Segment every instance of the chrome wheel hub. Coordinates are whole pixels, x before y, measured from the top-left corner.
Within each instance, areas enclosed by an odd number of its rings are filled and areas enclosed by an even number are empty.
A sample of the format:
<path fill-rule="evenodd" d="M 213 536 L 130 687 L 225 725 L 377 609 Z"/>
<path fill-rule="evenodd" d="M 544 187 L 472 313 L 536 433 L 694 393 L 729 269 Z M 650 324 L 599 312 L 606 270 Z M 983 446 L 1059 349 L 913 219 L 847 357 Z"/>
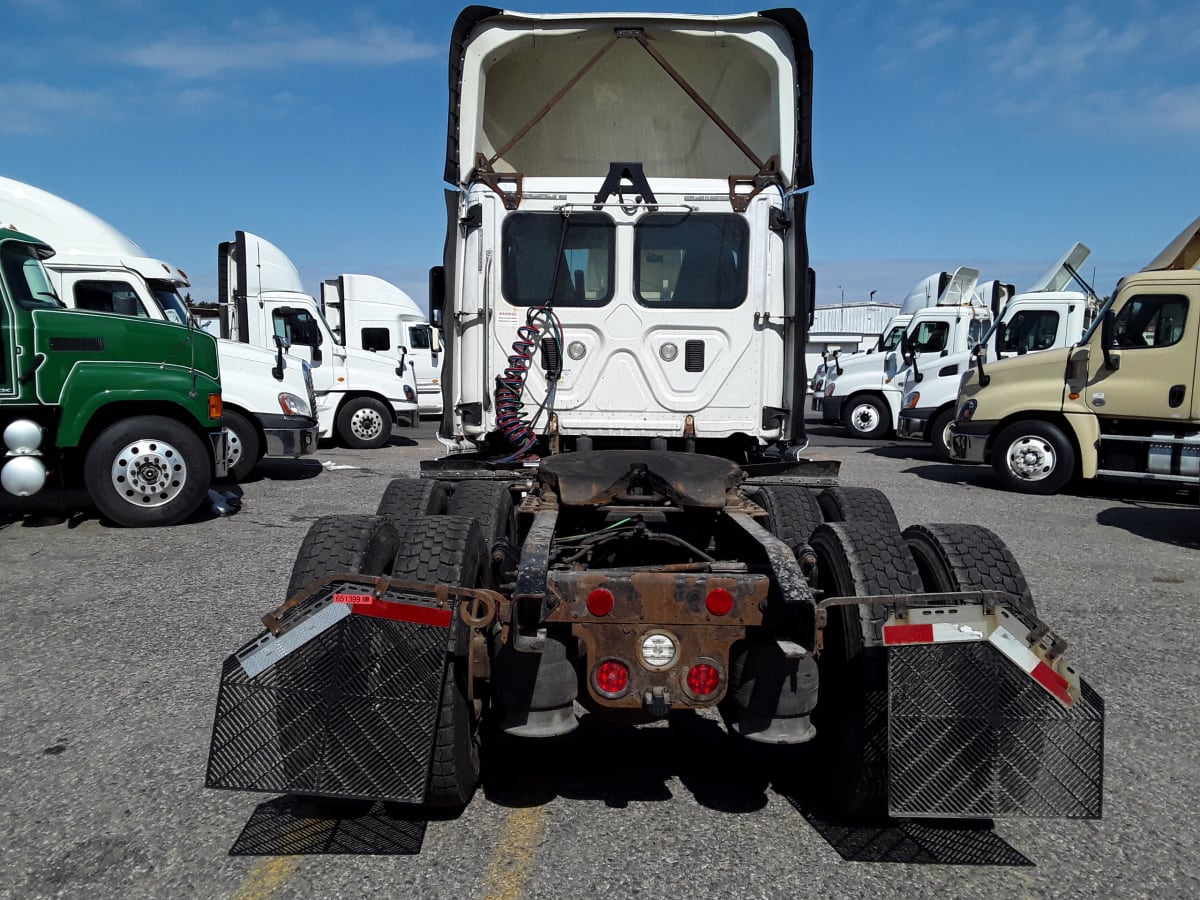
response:
<path fill-rule="evenodd" d="M 116 455 L 111 470 L 112 484 L 118 495 L 133 505 L 148 507 L 158 507 L 170 502 L 180 494 L 187 480 L 186 463 L 177 448 L 162 440 L 149 439 L 129 444 Z"/>
<path fill-rule="evenodd" d="M 855 430 L 862 433 L 866 433 L 872 431 L 879 426 L 880 418 L 878 411 L 873 405 L 864 404 L 854 408 L 851 417 L 851 421 Z"/>
<path fill-rule="evenodd" d="M 350 429 L 356 438 L 365 441 L 376 439 L 386 426 L 383 418 L 378 411 L 372 408 L 364 408 L 355 411 L 351 418 Z"/>
<path fill-rule="evenodd" d="M 1056 463 L 1056 456 L 1053 446 L 1043 438 L 1034 436 L 1027 436 L 1018 439 L 1009 446 L 1006 459 L 1009 471 L 1018 478 L 1027 481 L 1039 481 L 1049 476 L 1054 470 Z"/>

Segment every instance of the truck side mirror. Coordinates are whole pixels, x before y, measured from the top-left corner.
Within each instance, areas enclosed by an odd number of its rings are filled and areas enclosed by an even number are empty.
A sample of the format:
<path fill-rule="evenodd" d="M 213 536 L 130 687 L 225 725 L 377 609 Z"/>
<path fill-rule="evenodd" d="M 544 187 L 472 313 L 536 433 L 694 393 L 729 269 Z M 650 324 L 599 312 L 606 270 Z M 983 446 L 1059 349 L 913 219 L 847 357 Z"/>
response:
<path fill-rule="evenodd" d="M 291 347 L 291 342 L 287 338 L 274 333 L 273 337 L 276 348 L 276 363 L 271 371 L 272 377 L 281 382 L 284 376 L 284 351 Z"/>
<path fill-rule="evenodd" d="M 1105 313 L 1101 328 L 1101 342 L 1105 368 L 1116 372 L 1120 367 L 1120 357 L 1111 353 L 1115 325 L 1115 312 L 1111 308 Z"/>
<path fill-rule="evenodd" d="M 444 315 L 444 308 L 446 296 L 445 285 L 445 270 L 443 266 L 433 266 L 429 271 L 429 310 L 431 322 L 435 328 L 441 326 Z"/>
<path fill-rule="evenodd" d="M 815 304 L 816 281 L 815 270 L 810 267 L 807 269 L 806 290 L 806 297 L 805 297 L 808 327 L 811 329 L 815 321 Z"/>

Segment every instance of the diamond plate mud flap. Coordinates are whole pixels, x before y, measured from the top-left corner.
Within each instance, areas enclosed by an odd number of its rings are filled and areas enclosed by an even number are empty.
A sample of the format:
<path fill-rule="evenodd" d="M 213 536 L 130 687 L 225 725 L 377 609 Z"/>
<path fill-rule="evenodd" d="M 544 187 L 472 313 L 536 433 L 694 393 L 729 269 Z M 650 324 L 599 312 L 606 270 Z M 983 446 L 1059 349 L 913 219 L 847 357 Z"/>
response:
<path fill-rule="evenodd" d="M 960 818 L 1037 817 L 1099 818 L 1102 806 L 1104 703 L 1098 694 L 1059 658 L 1065 645 L 1041 623 L 1024 623 L 1006 609 L 984 615 L 978 606 L 909 610 L 901 620 L 891 615 L 882 633 L 888 649 L 888 808 L 892 816 Z"/>
<path fill-rule="evenodd" d="M 206 778 L 207 787 L 415 803 L 425 799 L 439 706 L 450 657 L 468 629 L 453 600 L 396 588 L 385 579 L 327 581 L 263 620 L 275 626 L 228 657 L 223 665 Z"/>

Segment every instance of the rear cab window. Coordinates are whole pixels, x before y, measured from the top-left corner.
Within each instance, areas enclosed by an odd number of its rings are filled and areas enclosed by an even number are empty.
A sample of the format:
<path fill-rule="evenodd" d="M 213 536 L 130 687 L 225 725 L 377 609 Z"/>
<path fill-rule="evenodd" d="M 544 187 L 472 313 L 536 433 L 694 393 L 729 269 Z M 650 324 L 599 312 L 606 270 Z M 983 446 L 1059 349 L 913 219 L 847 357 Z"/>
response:
<path fill-rule="evenodd" d="M 750 229 L 744 217 L 732 214 L 657 213 L 643 216 L 635 227 L 635 273 L 636 299 L 644 306 L 658 308 L 730 309 L 740 306 L 746 299 L 748 282 L 747 261 Z"/>
<path fill-rule="evenodd" d="M 501 286 L 504 299 L 513 306 L 535 306 L 551 302 L 558 307 L 598 307 L 606 305 L 613 297 L 615 228 L 611 217 L 596 213 L 576 213 L 570 214 L 532 212 L 511 214 L 504 221 L 502 236 L 502 265 Z"/>

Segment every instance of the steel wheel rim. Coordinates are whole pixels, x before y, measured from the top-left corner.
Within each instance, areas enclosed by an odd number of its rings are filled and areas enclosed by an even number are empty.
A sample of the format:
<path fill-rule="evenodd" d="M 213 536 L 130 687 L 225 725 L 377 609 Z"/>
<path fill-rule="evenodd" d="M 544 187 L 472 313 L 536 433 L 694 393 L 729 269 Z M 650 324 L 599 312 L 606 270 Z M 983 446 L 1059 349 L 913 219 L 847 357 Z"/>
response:
<path fill-rule="evenodd" d="M 950 419 L 942 429 L 941 440 L 942 447 L 945 451 L 949 452 L 951 448 L 951 429 L 954 423 L 954 419 Z"/>
<path fill-rule="evenodd" d="M 180 451 L 169 442 L 159 439 L 146 439 L 130 443 L 117 454 L 111 468 L 111 481 L 114 489 L 122 499 L 134 506 L 150 508 L 160 507 L 169 503 L 178 497 L 187 483 L 187 465 Z"/>
<path fill-rule="evenodd" d="M 879 411 L 871 404 L 863 404 L 854 408 L 851 418 L 854 429 L 859 432 L 864 433 L 872 431 L 879 426 L 880 418 Z"/>
<path fill-rule="evenodd" d="M 355 437 L 361 440 L 368 441 L 374 439 L 382 432 L 384 425 L 383 418 L 378 411 L 369 407 L 356 410 L 350 419 L 350 430 Z"/>
<path fill-rule="evenodd" d="M 1054 471 L 1057 460 L 1054 448 L 1046 439 L 1036 436 L 1024 436 L 1013 441 L 1009 446 L 1006 456 L 1007 469 L 1018 479 L 1031 482 L 1041 481 L 1046 478 Z"/>
<path fill-rule="evenodd" d="M 239 436 L 236 431 L 230 428 L 226 428 L 226 451 L 225 458 L 228 471 L 232 471 L 241 460 L 243 453 L 243 446 Z"/>

